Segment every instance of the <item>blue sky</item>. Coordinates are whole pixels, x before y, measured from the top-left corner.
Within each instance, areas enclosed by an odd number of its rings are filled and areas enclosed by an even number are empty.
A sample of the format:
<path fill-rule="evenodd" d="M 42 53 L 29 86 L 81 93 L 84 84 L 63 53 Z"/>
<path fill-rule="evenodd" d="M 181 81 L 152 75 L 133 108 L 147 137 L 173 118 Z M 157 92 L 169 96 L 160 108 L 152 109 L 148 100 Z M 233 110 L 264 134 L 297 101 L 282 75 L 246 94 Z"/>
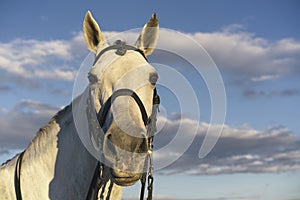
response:
<path fill-rule="evenodd" d="M 134 0 L 130 6 L 127 2 L 121 2 L 113 1 L 102 3 L 89 0 L 85 2 L 74 2 L 72 6 L 69 2 L 51 1 L 42 2 L 38 1 L 30 1 L 25 5 L 16 1 L 8 2 L 1 2 L 1 22 L 3 27 L 9 27 L 10 31 L 1 31 L 1 38 L 5 41 L 18 37 L 27 38 L 47 39 L 56 38 L 66 38 L 70 37 L 70 32 L 81 30 L 81 23 L 78 23 L 83 17 L 77 13 L 84 13 L 88 8 L 98 14 L 97 18 L 101 20 L 101 27 L 105 30 L 123 31 L 132 28 L 136 28 L 137 24 L 143 24 L 146 18 L 154 12 L 158 14 L 163 21 L 159 24 L 163 27 L 166 27 L 187 32 L 197 32 L 200 30 L 203 32 L 216 31 L 225 26 L 233 24 L 245 24 L 250 32 L 254 32 L 259 37 L 266 37 L 270 40 L 275 40 L 288 37 L 299 38 L 300 32 L 296 18 L 299 19 L 300 15 L 298 11 L 299 6 L 299 2 L 296 0 L 286 2 L 278 1 L 247 1 L 241 2 L 237 0 L 225 1 L 189 1 L 189 3 L 182 1 L 172 1 L 173 5 L 168 2 L 158 2 L 158 1 L 138 3 Z M 55 29 L 52 27 L 60 27 Z"/>
<path fill-rule="evenodd" d="M 183 62 L 171 60 L 166 61 L 187 78 L 194 87 L 199 86 L 197 94 L 201 111 L 200 121 L 191 117 L 195 113 L 180 113 L 182 118 L 191 125 L 200 124 L 200 128 L 193 142 L 181 158 L 165 169 L 157 172 L 158 177 L 155 183 L 155 194 L 161 199 L 282 199 L 287 200 L 300 198 L 300 153 L 299 128 L 300 111 L 299 107 L 300 97 L 300 30 L 299 26 L 300 12 L 300 2 L 296 0 L 278 1 L 240 1 L 236 0 L 222 1 L 178 1 L 110 1 L 102 2 L 89 0 L 71 2 L 63 1 L 31 1 L 21 2 L 12 0 L 0 2 L 0 94 L 1 98 L 0 111 L 0 162 L 4 161 L 26 146 L 40 126 L 44 124 L 60 109 L 71 102 L 74 77 L 82 62 L 89 53 L 84 44 L 81 30 L 84 13 L 90 9 L 103 30 L 108 35 L 112 32 L 120 32 L 143 26 L 153 12 L 157 13 L 161 27 L 179 31 L 201 44 L 210 55 L 218 67 L 223 78 L 227 97 L 227 111 L 224 130 L 219 141 L 209 156 L 202 160 L 198 159 L 197 154 L 210 118 L 210 108 L 209 95 L 204 82 L 195 76 Z M 171 104 L 172 96 L 162 86 L 160 90 L 161 96 L 167 101 L 161 102 L 167 114 L 162 131 L 166 135 L 159 134 L 155 147 L 160 148 L 169 143 L 179 122 L 176 113 L 176 103 Z M 186 52 L 193 53 L 188 44 L 178 45 L 175 37 L 169 43 Z M 127 199 L 138 196 L 138 186 L 126 190 L 125 195 Z M 161 34 L 169 35 L 166 31 Z M 163 159 L 166 155 L 157 158 Z M 158 57 L 153 56 L 152 61 Z"/>

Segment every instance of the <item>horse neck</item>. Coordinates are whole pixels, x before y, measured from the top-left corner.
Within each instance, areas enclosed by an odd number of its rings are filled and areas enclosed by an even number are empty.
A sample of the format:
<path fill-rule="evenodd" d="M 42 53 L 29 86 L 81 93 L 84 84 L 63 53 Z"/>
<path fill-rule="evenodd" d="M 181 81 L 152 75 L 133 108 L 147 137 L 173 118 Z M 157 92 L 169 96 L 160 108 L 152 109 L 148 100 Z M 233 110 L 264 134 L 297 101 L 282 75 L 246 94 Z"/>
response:
<path fill-rule="evenodd" d="M 72 110 L 72 106 L 69 105 L 55 116 L 49 123 L 49 124 L 41 128 L 36 138 L 34 138 L 24 154 L 22 168 L 22 185 L 30 185 L 31 200 L 37 197 L 41 197 L 37 192 L 36 196 L 33 191 L 40 191 L 39 189 L 43 187 L 49 190 L 44 192 L 49 199 L 85 199 L 88 191 L 97 165 L 97 161 L 86 149 L 83 145 L 78 135 L 74 122 Z M 102 195 L 103 199 L 121 199 L 122 193 L 122 188 L 112 183 L 102 185 L 99 195 Z M 34 174 L 36 179 L 26 176 Z M 25 191 L 23 193 L 26 197 L 26 188 L 21 189 Z M 76 102 L 73 102 L 73 106 L 77 106 Z M 35 190 L 32 185 L 37 185 Z"/>
<path fill-rule="evenodd" d="M 72 111 L 71 106 L 67 106 L 64 110 L 60 111 L 49 123 L 49 124 L 41 128 L 36 138 L 31 142 L 24 155 L 22 163 L 22 172 L 21 176 L 22 188 L 25 198 L 30 189 L 30 192 L 35 191 L 37 197 L 39 192 L 46 193 L 47 197 L 51 199 L 67 199 L 72 197 L 82 199 L 84 199 L 90 185 L 97 161 L 85 149 L 77 135 L 72 116 Z M 43 190 L 49 190 L 41 192 L 41 187 Z M 26 188 L 29 184 L 31 188 Z"/>

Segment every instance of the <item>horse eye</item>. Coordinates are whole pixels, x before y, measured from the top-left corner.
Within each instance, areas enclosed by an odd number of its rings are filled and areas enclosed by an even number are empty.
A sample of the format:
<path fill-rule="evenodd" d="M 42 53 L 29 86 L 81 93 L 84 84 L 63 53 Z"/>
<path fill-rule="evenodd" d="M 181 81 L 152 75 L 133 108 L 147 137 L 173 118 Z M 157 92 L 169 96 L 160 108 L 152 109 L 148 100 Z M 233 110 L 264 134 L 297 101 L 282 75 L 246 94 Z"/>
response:
<path fill-rule="evenodd" d="M 159 78 L 157 73 L 156 72 L 154 73 L 150 73 L 149 80 L 152 85 L 155 85 L 158 79 Z"/>
<path fill-rule="evenodd" d="M 97 82 L 98 80 L 97 76 L 91 73 L 89 73 L 88 76 L 89 82 L 92 84 Z"/>

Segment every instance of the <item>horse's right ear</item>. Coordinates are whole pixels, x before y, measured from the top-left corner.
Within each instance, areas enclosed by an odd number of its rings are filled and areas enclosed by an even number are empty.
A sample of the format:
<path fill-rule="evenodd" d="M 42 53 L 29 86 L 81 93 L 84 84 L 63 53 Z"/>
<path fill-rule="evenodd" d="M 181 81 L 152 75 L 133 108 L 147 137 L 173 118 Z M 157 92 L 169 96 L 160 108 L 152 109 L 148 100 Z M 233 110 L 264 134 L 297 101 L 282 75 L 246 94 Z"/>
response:
<path fill-rule="evenodd" d="M 87 12 L 84 19 L 83 26 L 83 30 L 85 41 L 89 50 L 96 54 L 98 46 L 102 46 L 106 44 L 106 41 L 97 23 L 93 17 L 90 11 L 87 11 Z"/>
<path fill-rule="evenodd" d="M 151 54 L 153 51 L 156 45 L 158 38 L 158 33 L 159 27 L 158 20 L 155 13 L 153 13 L 151 19 L 145 24 L 139 37 L 135 45 L 136 47 L 143 51 L 146 56 Z"/>

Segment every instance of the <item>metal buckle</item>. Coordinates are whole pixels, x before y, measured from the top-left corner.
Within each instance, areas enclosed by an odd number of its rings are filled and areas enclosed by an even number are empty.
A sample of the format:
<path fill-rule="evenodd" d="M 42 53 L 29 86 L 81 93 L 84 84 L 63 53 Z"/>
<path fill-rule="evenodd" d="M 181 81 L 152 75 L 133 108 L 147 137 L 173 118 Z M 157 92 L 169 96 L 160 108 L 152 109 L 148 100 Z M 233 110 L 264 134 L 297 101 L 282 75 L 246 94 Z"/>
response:
<path fill-rule="evenodd" d="M 118 46 L 116 52 L 115 52 L 116 54 L 121 56 L 125 55 L 127 50 L 126 46 L 126 42 L 120 41 L 122 40 L 118 40 L 115 42 L 115 46 L 116 45 Z"/>

